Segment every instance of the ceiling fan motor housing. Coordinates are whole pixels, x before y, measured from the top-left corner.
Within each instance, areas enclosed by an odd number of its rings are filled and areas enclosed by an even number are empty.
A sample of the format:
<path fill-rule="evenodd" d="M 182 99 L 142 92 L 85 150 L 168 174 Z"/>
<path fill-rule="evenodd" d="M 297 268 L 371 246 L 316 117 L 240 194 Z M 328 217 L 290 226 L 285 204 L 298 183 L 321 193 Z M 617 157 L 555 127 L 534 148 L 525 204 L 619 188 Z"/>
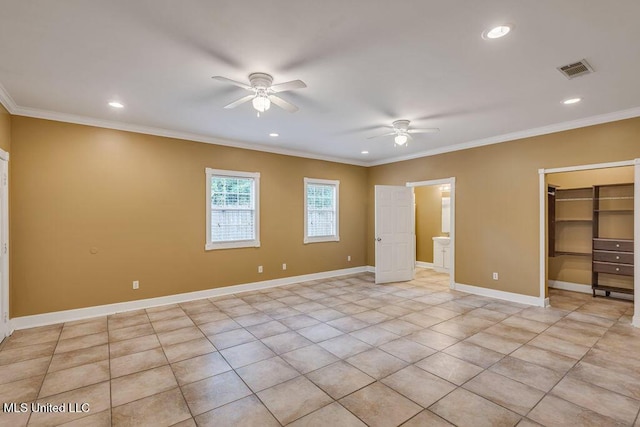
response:
<path fill-rule="evenodd" d="M 392 125 L 395 130 L 407 132 L 409 127 L 410 121 L 408 120 L 397 120 L 392 123 Z"/>
<path fill-rule="evenodd" d="M 252 87 L 256 89 L 266 89 L 272 86 L 273 78 L 271 75 L 264 73 L 253 73 L 249 75 L 249 80 Z"/>

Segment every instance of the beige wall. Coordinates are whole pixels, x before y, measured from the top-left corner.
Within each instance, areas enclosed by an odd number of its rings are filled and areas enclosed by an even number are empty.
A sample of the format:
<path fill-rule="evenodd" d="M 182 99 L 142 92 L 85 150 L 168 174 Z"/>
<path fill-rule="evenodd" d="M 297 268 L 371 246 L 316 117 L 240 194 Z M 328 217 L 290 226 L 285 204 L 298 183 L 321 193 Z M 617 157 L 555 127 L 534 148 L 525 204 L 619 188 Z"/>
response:
<path fill-rule="evenodd" d="M 562 189 L 581 188 L 607 184 L 630 183 L 634 181 L 634 167 L 623 167 L 547 174 L 547 182 Z M 549 257 L 548 264 L 548 279 L 585 285 L 590 287 L 591 283 L 592 260 L 590 256 L 563 256 Z M 556 248 L 561 250 L 569 248 L 574 251 L 585 252 L 591 252 L 592 232 L 592 223 L 563 223 L 556 225 Z M 592 206 L 591 201 L 579 201 L 575 202 L 556 202 L 556 218 L 592 218 Z M 619 236 L 633 236 L 633 225 L 629 218 L 624 218 L 616 222 L 621 229 L 616 230 Z M 633 278 L 619 276 L 601 275 L 608 283 L 618 286 L 629 286 Z M 607 228 L 608 224 L 613 218 L 601 218 L 601 228 Z M 582 192 L 591 196 L 588 190 Z"/>
<path fill-rule="evenodd" d="M 442 230 L 442 203 L 441 201 L 442 193 L 439 186 L 420 186 L 414 188 L 416 208 L 416 260 L 422 262 L 433 263 L 433 242 L 432 237 L 443 235 Z"/>
<path fill-rule="evenodd" d="M 153 297 L 363 265 L 374 265 L 374 184 L 394 185 L 450 177 L 456 177 L 456 282 L 529 295 L 538 294 L 538 199 L 538 169 L 626 160 L 640 157 L 640 118 L 369 168 L 291 157 L 193 142 L 7 115 L 0 112 L 0 144 L 11 144 L 11 317 Z M 205 251 L 204 167 L 261 172 L 261 248 Z M 303 245 L 303 181 L 304 177 L 340 179 L 341 242 Z M 140 280 L 140 290 L 131 290 L 131 280 Z M 492 271 L 500 272 L 500 281 L 490 280 Z M 265 273 L 257 274 L 257 265 L 264 265 Z M 288 264 L 287 272 L 280 270 L 283 262 Z"/>
<path fill-rule="evenodd" d="M 11 313 L 12 317 L 168 295 L 278 278 L 366 265 L 365 245 L 367 206 L 367 170 L 361 167 L 71 124 L 14 116 L 12 120 L 11 234 L 12 238 L 11 269 Z M 205 167 L 261 172 L 261 248 L 205 251 Z M 340 180 L 340 241 L 303 245 L 303 177 Z M 140 280 L 140 290 L 132 290 L 132 280 Z M 264 274 L 257 274 L 257 265 L 264 265 Z M 282 271 L 281 263 L 287 263 L 287 271 Z"/>
<path fill-rule="evenodd" d="M 373 167 L 369 171 L 369 199 L 367 248 L 369 266 L 375 262 L 373 239 L 374 234 L 373 185 L 403 185 L 407 182 L 420 181 L 452 177 L 456 177 L 455 257 L 455 282 L 534 296 L 539 294 L 539 180 L 538 169 L 628 160 L 640 157 L 640 118 L 616 122 L 428 157 Z M 500 281 L 491 280 L 491 272 L 499 272 Z"/>
<path fill-rule="evenodd" d="M 4 107 L 0 103 L 0 149 L 10 153 L 11 143 L 11 116 Z"/>

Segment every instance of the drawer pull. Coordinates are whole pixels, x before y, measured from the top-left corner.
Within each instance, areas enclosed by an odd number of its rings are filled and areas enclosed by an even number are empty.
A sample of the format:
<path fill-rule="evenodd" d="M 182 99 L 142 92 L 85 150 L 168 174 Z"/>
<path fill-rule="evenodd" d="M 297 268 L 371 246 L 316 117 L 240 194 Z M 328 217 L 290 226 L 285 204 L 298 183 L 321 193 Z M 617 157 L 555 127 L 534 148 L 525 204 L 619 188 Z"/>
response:
<path fill-rule="evenodd" d="M 618 256 L 616 256 L 616 260 L 619 260 L 621 258 Z"/>
<path fill-rule="evenodd" d="M 617 242 L 616 247 L 619 248 L 620 246 L 619 242 L 618 244 Z"/>
<path fill-rule="evenodd" d="M 619 271 L 620 270 L 619 267 L 616 267 L 616 271 Z"/>

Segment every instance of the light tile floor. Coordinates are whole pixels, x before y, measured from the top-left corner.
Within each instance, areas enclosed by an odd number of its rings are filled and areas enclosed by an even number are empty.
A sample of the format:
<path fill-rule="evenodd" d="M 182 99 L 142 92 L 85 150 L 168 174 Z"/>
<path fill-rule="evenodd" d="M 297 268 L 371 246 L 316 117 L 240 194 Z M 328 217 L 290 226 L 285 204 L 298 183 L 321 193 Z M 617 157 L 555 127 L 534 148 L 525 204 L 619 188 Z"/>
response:
<path fill-rule="evenodd" d="M 552 308 L 536 308 L 448 290 L 448 276 L 421 269 L 415 281 L 375 286 L 369 273 L 185 303 L 15 332 L 0 348 L 0 403 L 78 404 L 60 412 L 0 412 L 0 425 L 139 426 L 327 426 L 429 426 L 640 425 L 640 330 L 630 327 L 633 303 L 556 290 L 551 291 Z M 89 403 L 89 412 L 83 412 L 81 403 Z"/>

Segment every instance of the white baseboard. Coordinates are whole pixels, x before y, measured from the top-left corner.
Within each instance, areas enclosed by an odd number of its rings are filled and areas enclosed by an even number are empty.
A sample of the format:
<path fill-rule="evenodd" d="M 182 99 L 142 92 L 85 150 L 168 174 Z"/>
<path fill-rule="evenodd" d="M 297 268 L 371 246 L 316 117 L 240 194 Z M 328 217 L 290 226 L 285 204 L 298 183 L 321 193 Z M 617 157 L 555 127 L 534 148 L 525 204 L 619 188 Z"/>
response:
<path fill-rule="evenodd" d="M 497 290 L 475 286 L 457 283 L 455 283 L 453 289 L 460 291 L 482 296 L 484 296 L 528 305 L 544 307 L 548 306 L 548 298 L 542 298 Z"/>
<path fill-rule="evenodd" d="M 433 263 L 418 261 L 416 261 L 415 265 L 416 267 L 433 269 L 434 267 Z"/>
<path fill-rule="evenodd" d="M 560 281 L 552 280 L 548 280 L 548 287 L 551 288 L 570 291 L 589 294 L 592 294 L 592 290 L 591 285 Z M 621 299 L 633 300 L 634 299 L 633 295 L 615 292 L 611 292 L 611 296 Z"/>
<path fill-rule="evenodd" d="M 370 271 L 368 266 L 350 268 L 289 277 L 205 290 L 146 299 L 61 311 L 18 317 L 10 319 L 10 331 L 54 324 L 114 314 L 121 312 L 130 311 L 183 302 L 237 293 L 293 284 L 313 280 L 318 280 Z"/>
<path fill-rule="evenodd" d="M 375 266 L 367 266 L 365 267 L 366 271 L 367 272 L 376 274 L 375 273 Z"/>

